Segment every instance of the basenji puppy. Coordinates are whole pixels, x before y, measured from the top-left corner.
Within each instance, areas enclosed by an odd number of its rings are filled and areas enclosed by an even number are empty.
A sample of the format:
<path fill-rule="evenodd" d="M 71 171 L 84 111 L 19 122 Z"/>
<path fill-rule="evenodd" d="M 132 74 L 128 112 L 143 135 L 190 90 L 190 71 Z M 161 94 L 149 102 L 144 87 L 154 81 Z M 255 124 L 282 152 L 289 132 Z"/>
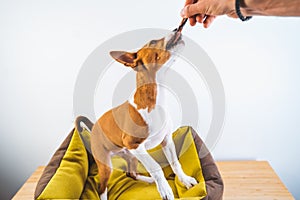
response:
<path fill-rule="evenodd" d="M 151 176 L 151 180 L 155 182 L 159 193 L 162 199 L 174 200 L 174 196 L 172 190 L 164 176 L 161 166 L 147 153 L 147 150 L 161 144 L 164 153 L 173 171 L 184 185 L 189 188 L 198 183 L 194 178 L 186 175 L 182 169 L 177 157 L 174 143 L 172 137 L 172 121 L 168 113 L 163 109 L 169 105 L 165 95 L 165 88 L 156 81 L 160 78 L 164 78 L 164 74 L 159 76 L 160 72 L 164 73 L 164 68 L 168 67 L 168 61 L 172 60 L 172 56 L 179 50 L 183 48 L 184 44 L 180 32 L 175 31 L 166 37 L 156 40 L 152 40 L 136 52 L 113 51 L 109 54 L 117 61 L 133 69 L 136 73 L 136 89 L 133 95 L 127 101 L 103 114 L 94 125 L 86 118 L 81 117 L 76 120 L 76 126 L 80 129 L 80 121 L 84 121 L 89 124 L 91 131 L 91 150 L 98 167 L 100 182 L 100 196 L 101 200 L 107 200 L 107 185 L 111 172 L 111 154 L 116 153 L 120 153 L 127 156 L 126 160 L 130 160 L 134 156 L 142 163 Z M 161 125 L 157 128 L 153 122 L 157 116 Z M 131 171 L 135 178 L 151 182 L 140 176 L 136 175 Z M 136 164 L 130 165 L 133 171 Z"/>

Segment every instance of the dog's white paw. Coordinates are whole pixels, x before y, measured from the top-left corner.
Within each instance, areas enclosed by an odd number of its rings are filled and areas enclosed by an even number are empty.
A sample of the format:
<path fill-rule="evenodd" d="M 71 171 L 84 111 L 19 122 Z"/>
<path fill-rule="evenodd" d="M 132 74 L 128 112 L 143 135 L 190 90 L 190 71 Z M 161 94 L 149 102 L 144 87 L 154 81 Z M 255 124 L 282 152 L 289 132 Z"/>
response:
<path fill-rule="evenodd" d="M 195 185 L 197 184 L 197 182 L 195 178 L 188 176 L 184 174 L 178 177 L 180 182 L 184 184 L 185 185 L 187 189 L 189 189 Z"/>
<path fill-rule="evenodd" d="M 107 187 L 106 189 L 100 196 L 100 200 L 107 200 Z"/>
<path fill-rule="evenodd" d="M 165 200 L 174 200 L 174 197 L 173 192 L 166 179 L 164 179 L 162 180 L 157 183 L 158 191 L 159 192 L 162 199 Z"/>

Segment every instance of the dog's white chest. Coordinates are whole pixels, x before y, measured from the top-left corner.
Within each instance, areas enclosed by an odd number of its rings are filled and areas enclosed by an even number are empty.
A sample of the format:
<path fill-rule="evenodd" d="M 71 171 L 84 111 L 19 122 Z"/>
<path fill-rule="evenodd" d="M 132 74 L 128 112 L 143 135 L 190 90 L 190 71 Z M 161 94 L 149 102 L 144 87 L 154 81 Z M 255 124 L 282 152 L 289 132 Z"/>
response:
<path fill-rule="evenodd" d="M 157 99 L 155 109 L 154 109 L 149 113 L 147 109 L 141 109 L 137 110 L 147 124 L 149 128 L 149 135 L 147 139 L 143 142 L 146 148 L 147 149 L 151 149 L 155 147 L 161 143 L 167 134 L 171 132 L 173 127 L 172 126 L 172 121 L 170 117 L 168 112 L 164 94 L 164 88 L 162 88 L 158 86 L 157 89 Z M 134 103 L 134 99 L 132 96 L 128 102 L 136 108 L 137 108 L 136 104 Z"/>

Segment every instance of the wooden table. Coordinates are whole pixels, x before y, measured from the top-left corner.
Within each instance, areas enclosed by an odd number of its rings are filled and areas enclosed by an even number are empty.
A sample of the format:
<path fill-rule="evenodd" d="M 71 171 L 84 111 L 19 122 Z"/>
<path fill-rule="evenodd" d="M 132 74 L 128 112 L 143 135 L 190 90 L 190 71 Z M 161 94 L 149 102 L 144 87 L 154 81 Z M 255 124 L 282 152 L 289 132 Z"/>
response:
<path fill-rule="evenodd" d="M 224 199 L 233 200 L 253 199 L 262 200 L 275 199 L 282 200 L 290 200 L 294 199 L 292 196 L 271 167 L 268 162 L 264 161 L 222 161 L 217 163 L 219 169 L 223 179 L 225 187 L 224 194 Z M 12 199 L 18 200 L 22 200 L 33 199 L 34 190 L 44 168 L 45 167 L 38 167 L 37 169 L 25 183 Z"/>
<path fill-rule="evenodd" d="M 224 182 L 224 199 L 235 200 L 241 200 L 245 199 L 250 200 L 254 199 L 261 200 L 290 200 L 294 199 L 293 197 L 279 178 L 267 161 L 224 161 L 222 162 L 216 162 Z"/>

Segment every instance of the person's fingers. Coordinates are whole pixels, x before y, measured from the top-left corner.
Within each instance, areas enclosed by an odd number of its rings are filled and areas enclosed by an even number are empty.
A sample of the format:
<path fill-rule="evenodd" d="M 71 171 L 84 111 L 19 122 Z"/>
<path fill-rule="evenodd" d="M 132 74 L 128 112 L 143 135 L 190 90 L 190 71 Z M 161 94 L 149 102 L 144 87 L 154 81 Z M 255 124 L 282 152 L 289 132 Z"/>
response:
<path fill-rule="evenodd" d="M 196 25 L 196 21 L 197 22 L 195 17 L 190 17 L 189 20 L 191 26 L 192 26 Z"/>
<path fill-rule="evenodd" d="M 203 22 L 203 24 L 204 28 L 208 28 L 212 23 L 216 17 L 217 16 L 210 15 L 208 16 L 207 16 Z"/>
<path fill-rule="evenodd" d="M 201 14 L 197 14 L 199 15 L 196 15 L 196 20 L 198 23 L 202 23 L 205 15 Z"/>
<path fill-rule="evenodd" d="M 197 3 L 193 4 L 186 5 L 183 9 L 182 9 L 180 13 L 181 17 L 184 17 L 185 18 L 193 16 L 197 14 L 205 14 L 205 8 L 201 5 L 203 4 Z"/>
<path fill-rule="evenodd" d="M 186 0 L 185 5 L 184 6 L 195 3 L 195 0 Z"/>

